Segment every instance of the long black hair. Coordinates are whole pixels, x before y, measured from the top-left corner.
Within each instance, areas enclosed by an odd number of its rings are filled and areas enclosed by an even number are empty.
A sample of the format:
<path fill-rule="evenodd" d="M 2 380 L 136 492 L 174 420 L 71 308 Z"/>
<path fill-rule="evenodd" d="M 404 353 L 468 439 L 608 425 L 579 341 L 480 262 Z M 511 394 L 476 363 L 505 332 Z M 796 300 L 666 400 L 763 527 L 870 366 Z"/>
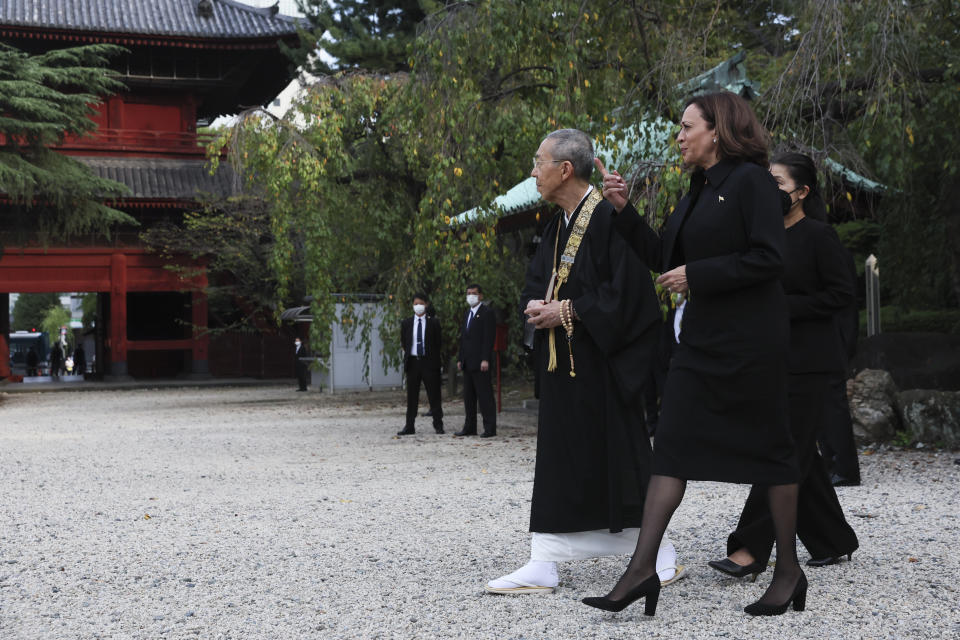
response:
<path fill-rule="evenodd" d="M 803 211 L 806 216 L 825 223 L 827 219 L 826 206 L 817 186 L 817 173 L 815 164 L 809 156 L 800 153 L 792 152 L 779 155 L 770 161 L 771 165 L 778 164 L 786 167 L 788 173 L 795 184 L 796 188 L 808 187 L 809 193 L 802 201 Z"/>

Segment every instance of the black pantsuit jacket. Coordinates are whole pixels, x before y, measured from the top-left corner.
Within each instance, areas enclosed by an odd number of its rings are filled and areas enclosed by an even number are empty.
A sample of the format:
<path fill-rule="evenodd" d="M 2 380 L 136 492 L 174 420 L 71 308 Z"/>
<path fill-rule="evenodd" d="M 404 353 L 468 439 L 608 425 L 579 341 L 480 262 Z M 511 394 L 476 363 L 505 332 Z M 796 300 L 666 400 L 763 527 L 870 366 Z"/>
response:
<path fill-rule="evenodd" d="M 652 473 L 687 479 L 750 483 L 783 484 L 797 481 L 794 451 L 787 424 L 786 357 L 789 330 L 785 296 L 780 281 L 783 270 L 784 234 L 780 191 L 767 170 L 757 164 L 722 160 L 711 168 L 693 173 L 690 189 L 666 223 L 661 239 L 629 205 L 615 217 L 616 228 L 640 257 L 654 269 L 664 272 L 685 264 L 689 290 L 679 342 L 675 346 L 662 397 Z"/>

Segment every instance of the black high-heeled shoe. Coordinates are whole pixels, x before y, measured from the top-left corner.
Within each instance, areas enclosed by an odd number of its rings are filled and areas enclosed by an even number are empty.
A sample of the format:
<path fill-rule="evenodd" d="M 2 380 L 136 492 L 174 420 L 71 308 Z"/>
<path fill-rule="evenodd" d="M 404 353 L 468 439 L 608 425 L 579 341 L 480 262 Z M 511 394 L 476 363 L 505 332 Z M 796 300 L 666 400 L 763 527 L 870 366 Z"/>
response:
<path fill-rule="evenodd" d="M 842 554 L 839 556 L 829 556 L 825 558 L 817 559 L 810 558 L 805 565 L 812 567 L 820 567 L 838 564 L 842 561 Z M 852 552 L 851 552 L 847 554 L 846 553 L 847 561 L 852 561 Z"/>
<path fill-rule="evenodd" d="M 588 597 L 581 599 L 584 604 L 607 611 L 616 612 L 621 611 L 641 597 L 645 597 L 645 615 L 654 617 L 661 586 L 660 579 L 657 573 L 655 573 L 631 589 L 622 599 L 614 600 L 606 596 L 602 597 Z"/>
<path fill-rule="evenodd" d="M 745 613 L 755 616 L 769 616 L 780 615 L 784 613 L 792 602 L 795 611 L 804 611 L 808 584 L 805 574 L 802 572 L 792 594 L 783 605 L 774 605 L 764 604 L 758 601 L 744 608 Z"/>
<path fill-rule="evenodd" d="M 738 578 L 744 577 L 749 574 L 753 574 L 751 582 L 755 582 L 760 573 L 766 570 L 766 565 L 756 561 L 748 565 L 743 566 L 735 563 L 728 558 L 719 560 L 709 561 L 708 566 L 727 575 Z"/>

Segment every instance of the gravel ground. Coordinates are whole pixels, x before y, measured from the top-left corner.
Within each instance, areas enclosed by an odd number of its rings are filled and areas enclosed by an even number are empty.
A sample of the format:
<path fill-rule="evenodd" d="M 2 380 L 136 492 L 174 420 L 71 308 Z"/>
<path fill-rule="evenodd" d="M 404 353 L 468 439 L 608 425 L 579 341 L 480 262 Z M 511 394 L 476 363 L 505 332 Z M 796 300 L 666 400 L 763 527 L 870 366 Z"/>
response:
<path fill-rule="evenodd" d="M 581 606 L 580 597 L 605 593 L 622 571 L 625 557 L 562 564 L 561 586 L 553 596 L 486 596 L 482 584 L 525 563 L 529 552 L 527 523 L 535 448 L 535 416 L 516 409 L 501 413 L 499 436 L 491 440 L 434 435 L 427 417 L 418 420 L 418 435 L 400 439 L 393 435 L 402 425 L 403 402 L 400 393 L 322 396 L 281 387 L 8 394 L 0 408 L 0 639 L 41 638 L 635 638 L 960 638 L 960 559 L 960 468 L 951 452 L 879 450 L 861 458 L 865 485 L 841 489 L 840 498 L 862 542 L 851 563 L 806 571 L 811 583 L 806 612 L 753 620 L 741 608 L 761 595 L 771 573 L 752 583 L 725 578 L 704 565 L 721 554 L 748 487 L 708 483 L 692 483 L 669 531 L 689 569 L 688 577 L 663 591 L 656 617 L 647 619 L 639 606 L 614 615 Z M 446 403 L 448 434 L 461 426 L 462 410 L 455 401 Z"/>

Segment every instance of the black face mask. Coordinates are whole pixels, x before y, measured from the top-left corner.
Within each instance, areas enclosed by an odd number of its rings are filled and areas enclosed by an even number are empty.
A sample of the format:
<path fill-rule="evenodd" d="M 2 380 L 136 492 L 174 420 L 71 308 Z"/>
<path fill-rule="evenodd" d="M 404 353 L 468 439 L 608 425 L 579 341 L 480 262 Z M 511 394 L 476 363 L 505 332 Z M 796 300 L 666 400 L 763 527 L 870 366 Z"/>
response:
<path fill-rule="evenodd" d="M 796 189 L 790 192 L 786 192 L 782 190 L 778 190 L 780 194 L 781 200 L 782 212 L 783 218 L 787 216 L 791 208 L 792 208 L 793 202 L 790 196 Z"/>

